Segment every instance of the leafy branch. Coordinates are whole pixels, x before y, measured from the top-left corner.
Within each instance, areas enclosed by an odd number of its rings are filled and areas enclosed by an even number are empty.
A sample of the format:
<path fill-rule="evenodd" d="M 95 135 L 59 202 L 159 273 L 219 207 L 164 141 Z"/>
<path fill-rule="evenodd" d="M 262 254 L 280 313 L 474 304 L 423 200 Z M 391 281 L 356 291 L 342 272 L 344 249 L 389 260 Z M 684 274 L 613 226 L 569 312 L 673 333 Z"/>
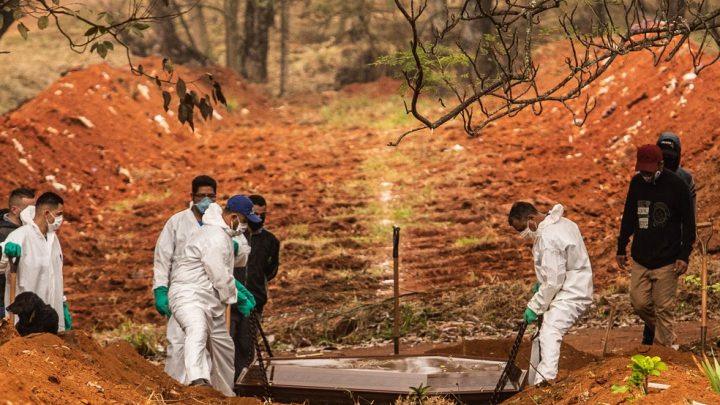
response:
<path fill-rule="evenodd" d="M 35 19 L 38 30 L 45 30 L 53 23 L 58 32 L 68 41 L 69 48 L 76 53 L 95 52 L 104 60 L 117 44 L 124 49 L 130 70 L 135 75 L 151 79 L 162 92 L 164 110 L 168 111 L 173 98 L 166 87 L 174 87 L 178 98 L 178 120 L 183 124 L 187 123 L 194 132 L 194 114 L 196 110 L 204 120 L 211 120 L 216 104 L 227 104 L 220 84 L 210 73 L 188 82 L 176 74 L 171 61 L 165 58 L 162 63 L 164 76 L 147 74 L 142 64 L 134 64 L 130 48 L 121 37 L 126 34 L 142 37 L 144 32 L 153 24 L 178 18 L 188 12 L 200 2 L 196 0 L 185 8 L 169 13 L 162 11 L 170 6 L 170 0 L 133 0 L 128 3 L 128 12 L 124 15 L 118 15 L 108 10 L 100 12 L 91 17 L 71 8 L 73 4 L 67 5 L 61 4 L 61 0 L 0 0 L 0 10 L 11 13 L 14 21 L 18 21 L 17 26 L 18 31 L 23 38 L 27 39 L 31 30 L 20 20 L 27 16 Z M 84 26 L 84 33 L 77 37 L 68 31 L 60 18 L 70 18 Z M 187 91 L 187 86 L 201 81 L 206 82 L 211 90 L 207 93 L 193 91 Z M 0 27 L 5 23 L 0 14 Z"/>
<path fill-rule="evenodd" d="M 612 0 L 599 0 L 571 5 L 560 0 L 464 0 L 458 8 L 448 9 L 446 23 L 429 36 L 422 36 L 419 28 L 427 7 L 427 0 L 393 0 L 406 22 L 411 38 L 407 49 L 393 56 L 381 58 L 378 63 L 399 69 L 409 93 L 405 111 L 423 125 L 401 134 L 391 145 L 396 145 L 409 134 L 425 129 L 433 130 L 458 117 L 462 119 L 465 132 L 470 136 L 476 136 L 491 123 L 505 117 L 511 117 L 528 108 L 539 116 L 548 102 L 560 103 L 572 114 L 575 125 L 582 125 L 595 108 L 596 100 L 589 96 L 584 97 L 579 107 L 570 104 L 581 97 L 583 90 L 600 78 L 619 57 L 634 52 L 646 51 L 652 54 L 655 64 L 672 59 L 685 46 L 691 55 L 694 71 L 698 73 L 720 59 L 720 55 L 708 55 L 708 46 L 720 46 L 719 21 L 720 9 L 710 9 L 708 1 L 688 2 L 685 10 L 677 10 L 673 1 L 660 2 L 652 12 L 639 0 L 624 2 Z M 551 35 L 560 38 L 565 56 L 561 66 L 561 74 L 544 79 L 549 66 L 541 66 L 534 58 L 539 44 Z M 418 99 L 438 93 L 451 95 L 454 101 L 451 105 L 442 97 L 437 100 L 447 111 L 437 116 L 420 109 Z M 436 63 L 449 55 L 463 55 L 467 61 L 450 65 Z M 471 39 L 464 33 L 469 30 L 473 32 Z M 700 36 L 698 41 L 691 40 L 691 35 Z"/>

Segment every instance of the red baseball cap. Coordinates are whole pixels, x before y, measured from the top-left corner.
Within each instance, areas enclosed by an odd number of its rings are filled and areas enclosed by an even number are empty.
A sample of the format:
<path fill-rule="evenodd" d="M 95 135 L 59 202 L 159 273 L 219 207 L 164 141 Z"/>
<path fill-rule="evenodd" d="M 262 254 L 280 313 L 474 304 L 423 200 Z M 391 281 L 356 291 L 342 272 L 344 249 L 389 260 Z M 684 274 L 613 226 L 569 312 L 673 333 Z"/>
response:
<path fill-rule="evenodd" d="M 657 171 L 658 165 L 659 162 L 663 161 L 663 154 L 661 148 L 653 144 L 648 144 L 639 147 L 637 153 L 637 161 L 635 169 L 636 171 L 653 172 Z"/>

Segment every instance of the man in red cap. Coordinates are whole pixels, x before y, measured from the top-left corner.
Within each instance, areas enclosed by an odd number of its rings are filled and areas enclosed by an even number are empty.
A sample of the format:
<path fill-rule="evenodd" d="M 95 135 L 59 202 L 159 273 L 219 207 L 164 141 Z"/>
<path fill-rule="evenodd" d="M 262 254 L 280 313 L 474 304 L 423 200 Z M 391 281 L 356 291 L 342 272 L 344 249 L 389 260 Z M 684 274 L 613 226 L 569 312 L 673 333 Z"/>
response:
<path fill-rule="evenodd" d="M 651 327 L 656 330 L 656 342 L 667 347 L 673 346 L 676 338 L 673 330 L 675 298 L 678 277 L 687 271 L 689 258 L 695 238 L 695 221 L 692 201 L 687 184 L 673 172 L 664 169 L 663 154 L 658 145 L 644 145 L 638 149 L 636 166 L 637 174 L 632 178 L 626 199 L 618 241 L 617 258 L 618 266 L 624 270 L 627 266 L 626 248 L 632 235 L 633 239 L 631 250 L 632 263 L 630 289 L 630 299 L 635 312 Z"/>

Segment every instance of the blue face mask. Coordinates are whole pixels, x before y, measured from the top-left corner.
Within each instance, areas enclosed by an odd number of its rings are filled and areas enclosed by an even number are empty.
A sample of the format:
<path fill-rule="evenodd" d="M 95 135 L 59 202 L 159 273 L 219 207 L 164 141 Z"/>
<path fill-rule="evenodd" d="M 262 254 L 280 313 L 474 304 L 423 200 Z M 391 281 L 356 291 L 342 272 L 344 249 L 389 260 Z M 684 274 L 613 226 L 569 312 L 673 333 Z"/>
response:
<path fill-rule="evenodd" d="M 195 205 L 195 206 L 201 214 L 204 214 L 207 209 L 212 202 L 212 200 L 208 197 L 204 197 L 201 201 L 193 205 Z"/>

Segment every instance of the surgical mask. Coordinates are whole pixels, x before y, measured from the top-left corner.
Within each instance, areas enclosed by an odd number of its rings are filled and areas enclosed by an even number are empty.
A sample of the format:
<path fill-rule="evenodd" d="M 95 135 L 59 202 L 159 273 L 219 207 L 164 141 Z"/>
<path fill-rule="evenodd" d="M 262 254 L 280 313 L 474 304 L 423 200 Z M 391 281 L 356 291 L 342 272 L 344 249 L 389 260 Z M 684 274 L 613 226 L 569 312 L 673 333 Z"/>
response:
<path fill-rule="evenodd" d="M 238 223 L 234 228 L 231 224 L 230 227 L 225 229 L 227 233 L 230 237 L 234 237 L 244 233 L 247 229 L 247 224 L 242 222 L 238 220 Z"/>
<path fill-rule="evenodd" d="M 61 215 L 55 216 L 51 213 L 49 214 L 54 216 L 54 221 L 52 222 L 46 220 L 48 224 L 48 231 L 51 232 L 55 232 L 59 229 L 63 222 L 63 216 Z"/>
<path fill-rule="evenodd" d="M 198 211 L 203 215 L 209 206 L 213 201 L 208 197 L 204 197 L 201 201 L 195 204 L 194 204 Z"/>
<path fill-rule="evenodd" d="M 651 176 L 646 176 L 641 174 L 641 172 L 637 172 L 642 175 L 643 180 L 647 183 L 652 184 L 660 177 L 661 173 L 662 172 L 658 170 Z"/>
<path fill-rule="evenodd" d="M 535 240 L 537 236 L 537 230 L 534 231 L 530 229 L 529 225 L 529 221 L 525 228 L 520 234 L 520 236 L 525 239 L 531 240 Z"/>

